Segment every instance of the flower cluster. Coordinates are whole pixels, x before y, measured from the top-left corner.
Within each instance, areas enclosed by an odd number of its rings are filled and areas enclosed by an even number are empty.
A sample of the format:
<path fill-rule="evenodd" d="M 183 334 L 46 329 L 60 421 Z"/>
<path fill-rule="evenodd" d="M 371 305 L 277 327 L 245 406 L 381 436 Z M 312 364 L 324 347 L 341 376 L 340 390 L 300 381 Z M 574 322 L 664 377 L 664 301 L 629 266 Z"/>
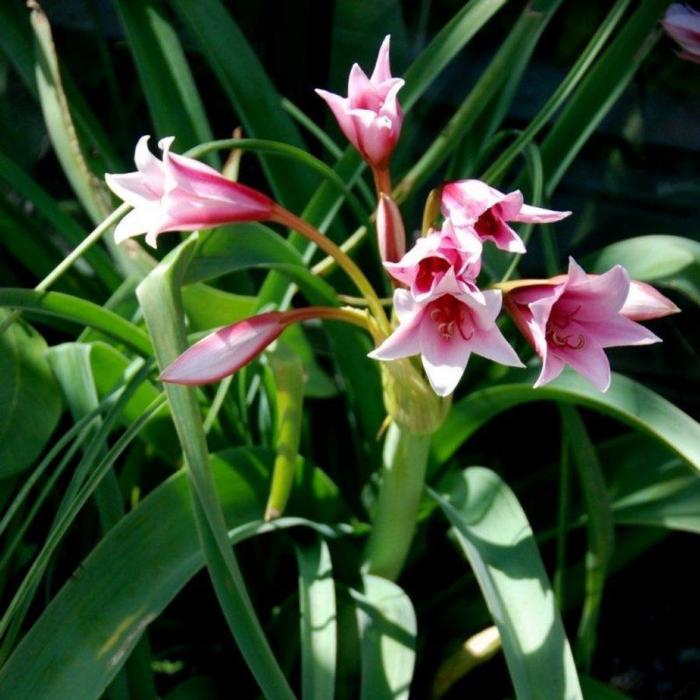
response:
<path fill-rule="evenodd" d="M 184 384 L 200 384 L 220 379 L 248 363 L 278 337 L 289 324 L 315 318 L 349 322 L 369 330 L 379 343 L 369 356 L 386 362 L 419 355 L 431 388 L 440 396 L 450 395 L 460 381 L 472 353 L 511 367 L 524 366 L 496 323 L 503 306 L 543 363 L 536 387 L 555 379 L 567 364 L 604 392 L 610 384 L 610 366 L 604 350 L 612 346 L 652 344 L 660 339 L 637 322 L 677 312 L 675 305 L 647 284 L 632 281 L 620 265 L 601 275 L 589 275 L 571 259 L 567 274 L 545 280 L 522 280 L 479 289 L 483 247 L 490 244 L 507 253 L 525 254 L 525 245 L 511 223 L 554 223 L 572 214 L 526 205 L 520 190 L 504 193 L 475 178 L 443 184 L 439 193 L 439 217 L 407 252 L 405 229 L 397 203 L 391 198 L 390 160 L 400 134 L 403 118 L 397 95 L 404 83 L 390 74 L 388 36 L 382 44 L 372 76 L 368 77 L 357 64 L 351 69 L 347 98 L 317 90 L 330 107 L 342 132 L 367 162 L 374 175 L 378 201 L 376 223 L 380 255 L 395 288 L 393 302 L 397 325 L 392 327 L 373 288 L 353 260 L 317 230 L 263 194 L 228 179 L 201 162 L 169 152 L 173 138 L 161 139 L 162 161 L 149 153 L 146 136 L 139 140 L 135 155 L 137 172 L 106 176 L 112 191 L 134 207 L 115 230 L 117 242 L 145 232 L 147 242 L 155 247 L 157 235 L 166 231 L 189 231 L 238 221 L 271 220 L 301 232 L 335 260 L 363 294 L 369 312 L 336 307 L 309 307 L 257 315 L 211 334 L 184 353 L 160 375 L 163 380 Z M 694 30 L 682 19 L 686 40 Z M 668 27 L 677 14 L 666 17 Z"/>

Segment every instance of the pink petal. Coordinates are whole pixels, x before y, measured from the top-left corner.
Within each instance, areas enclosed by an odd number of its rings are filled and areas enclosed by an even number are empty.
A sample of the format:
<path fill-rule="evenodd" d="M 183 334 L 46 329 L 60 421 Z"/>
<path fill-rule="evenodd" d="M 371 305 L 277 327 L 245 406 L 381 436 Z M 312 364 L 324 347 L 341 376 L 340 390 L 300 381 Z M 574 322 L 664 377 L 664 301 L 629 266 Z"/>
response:
<path fill-rule="evenodd" d="M 114 233 L 114 239 L 117 244 L 121 243 L 129 238 L 149 232 L 157 230 L 161 223 L 161 210 L 158 202 L 153 202 L 141 206 L 132 210 L 123 217 L 116 226 Z M 149 244 L 155 247 L 155 241 L 152 243 L 150 239 Z"/>
<path fill-rule="evenodd" d="M 550 210 L 525 204 L 523 204 L 517 214 L 510 220 L 525 223 L 549 223 L 561 220 L 571 215 L 572 211 L 560 211 Z"/>
<path fill-rule="evenodd" d="M 390 35 L 387 35 L 384 39 L 379 50 L 374 69 L 370 79 L 372 83 L 377 84 L 381 83 L 392 78 L 390 66 Z"/>
<path fill-rule="evenodd" d="M 422 312 L 424 305 L 417 303 L 409 292 L 403 289 L 396 289 L 393 298 L 394 307 L 399 321 L 403 324 L 411 321 Z"/>
<path fill-rule="evenodd" d="M 359 65 L 356 62 L 352 67 L 349 75 L 348 86 L 348 102 L 351 107 L 356 104 L 360 106 L 364 105 L 366 99 L 372 102 L 377 100 L 375 90 L 369 79 Z"/>
<path fill-rule="evenodd" d="M 625 269 L 618 264 L 602 275 L 587 275 L 570 257 L 569 274 L 565 293 L 558 306 L 564 313 L 576 313 L 577 318 L 583 320 L 601 320 L 617 314 L 622 307 L 629 293 L 629 277 Z"/>
<path fill-rule="evenodd" d="M 565 367 L 565 363 L 551 352 L 547 352 L 544 357 L 541 373 L 533 386 L 534 388 L 538 388 L 552 381 L 558 377 Z"/>
<path fill-rule="evenodd" d="M 477 330 L 469 342 L 469 351 L 493 361 L 507 366 L 520 367 L 524 367 L 516 352 L 511 346 L 495 324 L 490 330 Z"/>
<path fill-rule="evenodd" d="M 681 312 L 679 308 L 669 299 L 663 295 L 651 285 L 637 281 L 631 281 L 628 295 L 620 311 L 621 314 L 635 321 L 650 320 Z"/>
<path fill-rule="evenodd" d="M 589 381 L 598 391 L 605 392 L 609 388 L 611 377 L 610 365 L 604 350 L 598 345 L 588 339 L 584 347 L 580 349 L 557 348 L 556 355 Z"/>
<path fill-rule="evenodd" d="M 159 196 L 163 193 L 164 187 L 165 173 L 163 163 L 151 153 L 148 147 L 148 142 L 151 137 L 146 135 L 141 137 L 137 143 L 135 150 L 134 160 L 138 171 L 144 176 L 149 188 Z M 160 144 L 168 140 L 171 144 L 174 138 L 174 136 L 161 140 Z"/>
<path fill-rule="evenodd" d="M 490 240 L 500 249 L 512 253 L 523 254 L 527 251 L 524 243 L 518 234 L 509 226 L 503 220 L 499 220 L 497 228 L 484 236 L 478 228 L 477 232 L 483 240 Z"/>
<path fill-rule="evenodd" d="M 387 116 L 379 116 L 374 112 L 364 109 L 351 109 L 350 115 L 353 122 L 358 143 L 357 148 L 366 160 L 375 168 L 385 168 L 394 149 L 398 136 L 391 119 Z"/>
<path fill-rule="evenodd" d="M 420 350 L 419 333 L 419 329 L 422 316 L 418 315 L 417 317 L 401 323 L 397 329 L 379 346 L 367 355 L 373 359 L 387 361 L 399 359 L 419 354 Z"/>
<path fill-rule="evenodd" d="M 644 345 L 662 342 L 660 338 L 640 324 L 619 314 L 608 319 L 594 322 L 585 322 L 585 327 L 589 334 L 595 338 L 595 342 L 604 348 L 611 347 Z"/>
<path fill-rule="evenodd" d="M 254 216 L 257 220 L 268 217 L 272 207 L 272 202 L 268 197 L 253 189 L 224 177 L 214 169 L 196 160 L 171 153 L 165 148 L 164 153 L 164 163 L 167 170 L 179 187 L 197 197 L 210 200 L 214 206 L 218 200 L 239 210 L 240 221 Z"/>
<path fill-rule="evenodd" d="M 458 335 L 447 340 L 437 333 L 435 323 L 422 323 L 419 329 L 420 348 L 422 363 L 431 386 L 437 395 L 444 397 L 453 392 L 460 380 L 466 368 L 470 353 L 469 343 Z"/>
<path fill-rule="evenodd" d="M 133 207 L 138 207 L 153 201 L 157 201 L 161 195 L 157 193 L 146 185 L 143 174 L 137 171 L 123 174 L 117 174 L 105 173 L 105 179 L 106 183 L 112 192 L 119 198 Z"/>
<path fill-rule="evenodd" d="M 281 334 L 286 325 L 284 318 L 286 314 L 279 312 L 271 312 L 255 316 L 222 329 L 205 337 L 182 354 L 161 373 L 160 380 L 167 382 L 188 385 L 198 385 L 213 382 L 233 373 L 248 363 Z"/>
<path fill-rule="evenodd" d="M 349 113 L 349 107 L 347 99 L 333 93 L 316 88 L 315 92 L 325 101 L 335 117 L 339 127 L 347 139 L 355 148 L 359 150 L 359 146 L 354 123 Z"/>
<path fill-rule="evenodd" d="M 504 199 L 506 195 L 491 187 L 479 180 L 470 179 L 448 183 L 442 188 L 441 199 L 442 211 L 443 215 L 451 218 L 456 225 L 472 224 L 487 210 Z"/>

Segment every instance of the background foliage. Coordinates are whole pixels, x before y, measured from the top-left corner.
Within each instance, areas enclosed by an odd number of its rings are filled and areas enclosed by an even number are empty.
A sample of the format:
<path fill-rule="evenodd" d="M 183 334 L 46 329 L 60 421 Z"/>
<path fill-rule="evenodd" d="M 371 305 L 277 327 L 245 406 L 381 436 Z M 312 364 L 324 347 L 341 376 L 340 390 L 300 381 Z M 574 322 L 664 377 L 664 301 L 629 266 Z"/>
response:
<path fill-rule="evenodd" d="M 329 325 L 286 333 L 286 342 L 302 359 L 306 381 L 295 489 L 285 518 L 262 525 L 279 420 L 274 362 L 259 363 L 238 373 L 224 394 L 209 386 L 181 404 L 180 437 L 205 433 L 218 495 L 260 626 L 291 686 L 307 698 L 383 697 L 428 697 L 463 641 L 492 623 L 478 585 L 512 602 L 527 589 L 527 605 L 548 604 L 549 574 L 565 626 L 513 622 L 515 638 L 496 656 L 458 680 L 445 697 L 525 697 L 561 680 L 533 672 L 571 640 L 586 697 L 691 698 L 700 690 L 696 633 L 700 612 L 688 564 L 696 558 L 700 516 L 698 397 L 698 313 L 700 274 L 698 229 L 699 67 L 679 61 L 656 23 L 667 3 L 650 0 L 608 3 L 476 1 L 238 3 L 137 0 L 45 2 L 56 51 L 46 22 L 13 0 L 0 6 L 0 306 L 23 308 L 23 318 L 0 338 L 0 502 L 2 506 L 0 698 L 95 698 L 183 698 L 256 697 L 259 689 L 217 606 L 196 533 L 206 519 L 193 508 L 169 406 L 152 373 L 153 342 L 174 348 L 185 340 L 177 282 L 191 335 L 233 321 L 284 297 L 291 278 L 308 298 L 334 299 L 334 291 L 308 275 L 309 253 L 293 235 L 289 241 L 255 223 L 205 233 L 149 275 L 156 262 L 179 244 L 179 236 L 162 236 L 156 253 L 133 246 L 118 251 L 107 235 L 43 294 L 31 291 L 113 208 L 101 182 L 103 173 L 130 170 L 133 145 L 140 134 L 175 135 L 178 152 L 242 128 L 244 136 L 306 148 L 352 186 L 360 205 L 348 207 L 343 189 L 295 156 L 244 154 L 239 175 L 342 241 L 370 214 L 359 159 L 347 151 L 313 87 L 342 91 L 352 62 L 369 67 L 383 35 L 391 33 L 393 74 L 408 76 L 402 102 L 408 113 L 394 168 L 406 220 L 418 230 L 425 196 L 441 180 L 489 173 L 493 184 L 522 186 L 527 195 L 575 212 L 553 235 L 543 227 L 534 231 L 519 273 L 538 278 L 573 254 L 597 272 L 621 261 L 634 277 L 659 284 L 683 309 L 682 315 L 656 323 L 663 345 L 612 355 L 617 376 L 609 395 L 599 396 L 571 376 L 534 393 L 527 378 L 473 361 L 447 422 L 433 440 L 426 498 L 408 565 L 396 584 L 361 574 L 357 566 L 370 519 L 384 413 L 378 374 L 362 335 Z M 521 158 L 497 159 L 540 116 L 552 93 L 560 96 Z M 355 256 L 374 282 L 383 284 L 372 242 Z M 229 153 L 210 151 L 203 158 L 222 167 Z M 488 260 L 494 280 L 505 270 L 502 259 Z M 505 583 L 487 572 L 506 570 Z M 341 276 L 327 278 L 345 292 Z M 250 649 L 261 648 L 252 629 Z"/>

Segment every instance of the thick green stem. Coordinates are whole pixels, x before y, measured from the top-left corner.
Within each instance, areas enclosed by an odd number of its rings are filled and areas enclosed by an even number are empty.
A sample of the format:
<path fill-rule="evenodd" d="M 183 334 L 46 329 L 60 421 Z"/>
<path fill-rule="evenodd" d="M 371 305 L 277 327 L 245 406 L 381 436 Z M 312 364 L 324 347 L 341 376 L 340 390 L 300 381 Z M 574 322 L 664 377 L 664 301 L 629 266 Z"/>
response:
<path fill-rule="evenodd" d="M 420 501 L 423 490 L 430 440 L 430 436 L 412 433 L 392 422 L 387 432 L 384 448 L 381 481 L 376 512 L 366 554 L 366 568 L 369 573 L 393 580 L 397 578 L 405 562 L 413 538 Z"/>

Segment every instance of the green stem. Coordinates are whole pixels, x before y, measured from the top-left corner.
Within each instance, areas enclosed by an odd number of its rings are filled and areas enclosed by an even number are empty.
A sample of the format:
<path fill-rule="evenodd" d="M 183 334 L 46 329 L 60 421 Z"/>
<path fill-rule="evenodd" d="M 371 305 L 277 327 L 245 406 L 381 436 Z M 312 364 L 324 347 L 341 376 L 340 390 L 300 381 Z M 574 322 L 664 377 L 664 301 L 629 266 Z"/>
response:
<path fill-rule="evenodd" d="M 431 436 L 412 433 L 392 422 L 387 432 L 383 455 L 383 464 L 377 508 L 367 549 L 365 566 L 368 573 L 385 577 L 391 580 L 396 579 L 404 564 L 413 538 L 420 501 L 423 490 Z"/>

